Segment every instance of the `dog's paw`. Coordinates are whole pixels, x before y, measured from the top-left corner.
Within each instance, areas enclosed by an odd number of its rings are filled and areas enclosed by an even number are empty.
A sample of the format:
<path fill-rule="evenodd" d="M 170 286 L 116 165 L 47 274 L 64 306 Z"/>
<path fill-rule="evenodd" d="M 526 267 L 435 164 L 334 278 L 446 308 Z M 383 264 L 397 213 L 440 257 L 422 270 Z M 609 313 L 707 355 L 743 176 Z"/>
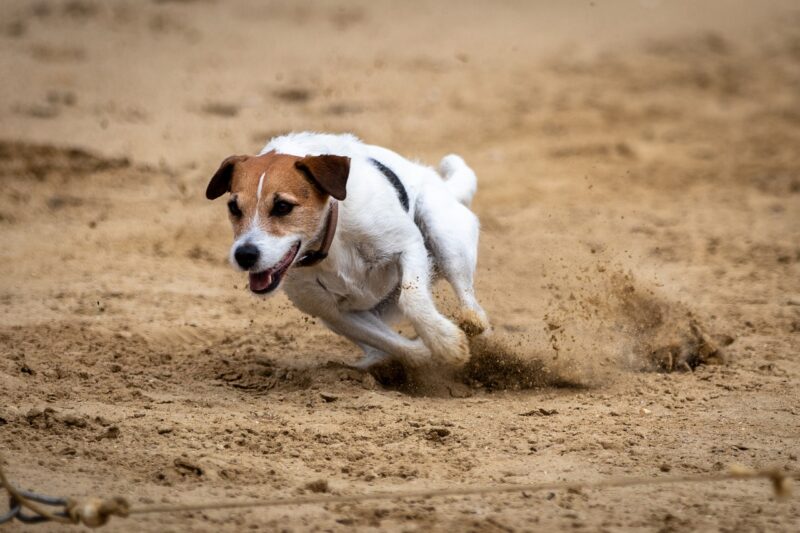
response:
<path fill-rule="evenodd" d="M 448 331 L 433 341 L 430 346 L 433 357 L 436 362 L 458 367 L 462 366 L 467 363 L 470 357 L 469 344 L 466 334 L 453 324 L 449 324 Z"/>
<path fill-rule="evenodd" d="M 484 316 L 479 315 L 477 312 L 471 309 L 465 308 L 460 311 L 458 323 L 459 328 L 470 338 L 475 337 L 481 334 L 489 328 L 488 319 Z"/>
<path fill-rule="evenodd" d="M 465 333 L 459 331 L 460 335 L 454 353 L 451 354 L 450 359 L 451 364 L 459 367 L 465 365 L 471 357 L 468 339 Z"/>
<path fill-rule="evenodd" d="M 413 349 L 407 350 L 403 354 L 401 358 L 403 364 L 410 368 L 418 368 L 428 364 L 434 356 L 431 349 L 420 339 L 415 339 Z"/>

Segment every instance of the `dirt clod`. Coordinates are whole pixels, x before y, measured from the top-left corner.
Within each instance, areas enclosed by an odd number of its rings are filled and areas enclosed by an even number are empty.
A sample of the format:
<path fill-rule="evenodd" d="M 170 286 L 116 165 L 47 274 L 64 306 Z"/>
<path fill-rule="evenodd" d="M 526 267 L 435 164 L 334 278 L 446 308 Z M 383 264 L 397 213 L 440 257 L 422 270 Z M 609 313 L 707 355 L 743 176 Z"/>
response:
<path fill-rule="evenodd" d="M 329 487 L 327 479 L 318 479 L 320 480 L 311 481 L 305 485 L 305 489 L 306 489 L 314 493 L 325 493 L 329 492 Z"/>
<path fill-rule="evenodd" d="M 334 402 L 339 399 L 339 396 L 332 393 L 326 392 L 322 392 L 321 391 L 320 396 L 324 401 L 329 403 Z"/>
<path fill-rule="evenodd" d="M 425 431 L 424 436 L 427 440 L 437 442 L 443 442 L 451 433 L 449 429 L 445 428 L 431 428 Z"/>

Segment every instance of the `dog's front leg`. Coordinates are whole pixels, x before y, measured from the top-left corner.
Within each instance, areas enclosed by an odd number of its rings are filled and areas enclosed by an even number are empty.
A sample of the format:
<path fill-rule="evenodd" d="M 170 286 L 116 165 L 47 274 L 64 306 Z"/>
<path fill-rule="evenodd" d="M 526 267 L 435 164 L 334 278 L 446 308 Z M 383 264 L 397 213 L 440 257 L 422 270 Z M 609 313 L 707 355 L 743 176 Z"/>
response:
<path fill-rule="evenodd" d="M 364 353 L 362 358 L 351 366 L 357 368 L 364 370 L 369 369 L 386 361 L 390 360 L 392 356 L 369 345 L 361 343 L 357 343 Z"/>
<path fill-rule="evenodd" d="M 430 267 L 427 249 L 421 236 L 404 249 L 401 258 L 402 279 L 398 305 L 402 313 L 412 324 L 417 333 L 436 359 L 445 363 L 459 365 L 466 363 L 469 358 L 469 348 L 466 336 L 463 331 L 441 314 L 436 308 L 431 292 Z"/>
<path fill-rule="evenodd" d="M 397 333 L 373 313 L 368 311 L 354 312 L 341 312 L 333 310 L 320 317 L 329 329 L 359 345 L 365 352 L 365 357 L 355 365 L 366 368 L 383 360 L 382 354 L 397 358 L 407 365 L 414 366 L 430 359 L 430 351 L 420 340 L 410 340 Z"/>

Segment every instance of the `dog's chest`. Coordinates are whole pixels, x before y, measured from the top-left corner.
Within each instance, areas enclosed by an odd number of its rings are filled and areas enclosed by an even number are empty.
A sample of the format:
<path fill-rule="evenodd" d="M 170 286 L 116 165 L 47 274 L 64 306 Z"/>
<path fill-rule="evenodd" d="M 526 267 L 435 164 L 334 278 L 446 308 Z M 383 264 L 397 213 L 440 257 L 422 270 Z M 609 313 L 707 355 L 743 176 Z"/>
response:
<path fill-rule="evenodd" d="M 396 288 L 400 281 L 400 269 L 397 255 L 388 256 L 364 246 L 357 246 L 352 249 L 350 253 L 338 260 L 335 269 L 326 269 L 318 273 L 315 280 L 319 287 L 334 299 L 336 306 L 342 310 L 352 311 L 372 309 L 384 300 Z"/>

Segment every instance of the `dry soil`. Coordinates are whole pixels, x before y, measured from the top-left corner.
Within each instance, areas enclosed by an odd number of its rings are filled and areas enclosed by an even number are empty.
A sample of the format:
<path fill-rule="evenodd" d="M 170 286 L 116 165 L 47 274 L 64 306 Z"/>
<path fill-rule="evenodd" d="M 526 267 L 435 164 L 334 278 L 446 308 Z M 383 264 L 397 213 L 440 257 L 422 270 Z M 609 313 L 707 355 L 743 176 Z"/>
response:
<path fill-rule="evenodd" d="M 800 443 L 800 12 L 795 1 L 632 2 L 346 2 L 3 0 L 0 9 L 0 448 L 4 468 L 18 485 L 57 495 L 122 495 L 134 505 L 446 487 L 718 472 L 735 463 L 798 470 Z M 256 153 L 271 135 L 293 130 L 346 131 L 431 164 L 456 151 L 476 169 L 481 184 L 474 206 L 483 223 L 477 291 L 496 328 L 492 339 L 475 343 L 473 360 L 460 372 L 387 370 L 373 375 L 349 369 L 358 349 L 292 308 L 284 296 L 257 300 L 224 259 L 231 239 L 223 202 L 206 202 L 203 188 L 219 161 L 233 153 Z M 777 501 L 765 483 L 732 483 L 567 491 L 158 515 L 113 520 L 107 531 L 375 530 L 414 531 L 630 530 L 649 531 L 798 531 L 800 499 Z M 452 309 L 447 287 L 438 287 L 441 309 Z M 28 531 L 57 531 L 61 527 L 29 526 Z"/>

